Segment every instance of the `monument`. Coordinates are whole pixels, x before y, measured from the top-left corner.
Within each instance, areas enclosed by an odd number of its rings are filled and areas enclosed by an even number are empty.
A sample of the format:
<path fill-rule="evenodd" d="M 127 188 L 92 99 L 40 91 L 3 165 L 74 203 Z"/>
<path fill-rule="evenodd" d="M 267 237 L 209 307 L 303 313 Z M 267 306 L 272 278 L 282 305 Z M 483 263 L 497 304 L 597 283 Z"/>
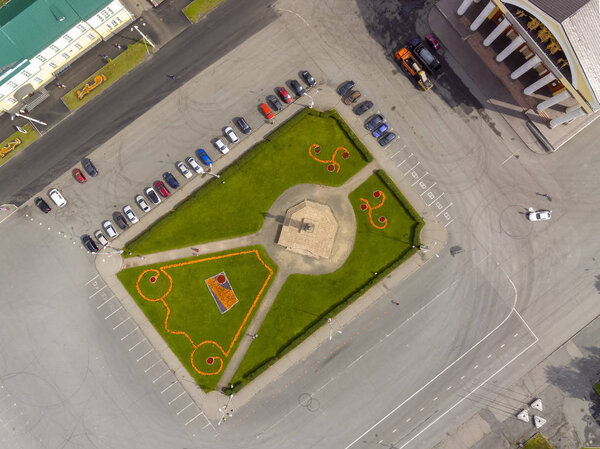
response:
<path fill-rule="evenodd" d="M 329 206 L 308 200 L 305 200 L 287 210 L 279 237 L 277 243 L 292 252 L 317 259 L 322 258 L 329 258 L 331 254 L 338 226 L 337 222 Z"/>

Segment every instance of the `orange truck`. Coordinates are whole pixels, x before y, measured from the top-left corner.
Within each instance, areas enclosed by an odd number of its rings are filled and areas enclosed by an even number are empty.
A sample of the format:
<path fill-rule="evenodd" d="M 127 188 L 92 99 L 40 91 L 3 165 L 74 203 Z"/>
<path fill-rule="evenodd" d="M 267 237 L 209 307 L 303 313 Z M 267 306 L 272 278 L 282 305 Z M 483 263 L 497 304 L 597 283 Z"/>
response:
<path fill-rule="evenodd" d="M 416 79 L 418 84 L 425 92 L 433 87 L 433 84 L 426 74 L 421 65 L 407 48 L 402 48 L 394 55 L 405 72 L 406 72 Z"/>

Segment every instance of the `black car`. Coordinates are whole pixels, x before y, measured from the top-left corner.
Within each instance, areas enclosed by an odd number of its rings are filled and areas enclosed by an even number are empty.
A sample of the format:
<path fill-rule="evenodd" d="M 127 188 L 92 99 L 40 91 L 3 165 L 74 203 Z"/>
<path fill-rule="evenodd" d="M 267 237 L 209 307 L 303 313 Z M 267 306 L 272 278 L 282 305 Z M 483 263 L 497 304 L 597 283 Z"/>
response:
<path fill-rule="evenodd" d="M 34 202 L 35 204 L 42 212 L 47 213 L 51 211 L 51 209 L 49 205 L 48 205 L 46 201 L 39 197 L 37 198 L 36 198 Z"/>
<path fill-rule="evenodd" d="M 374 104 L 370 101 L 364 101 L 354 108 L 354 113 L 357 115 L 361 115 L 371 108 Z"/>
<path fill-rule="evenodd" d="M 114 212 L 113 217 L 117 225 L 120 229 L 124 230 L 128 229 L 129 226 L 123 215 L 119 212 Z"/>
<path fill-rule="evenodd" d="M 316 81 L 308 71 L 303 71 L 301 74 L 308 86 L 312 87 L 316 85 Z"/>
<path fill-rule="evenodd" d="M 382 147 L 387 145 L 388 144 L 396 138 L 396 135 L 392 132 L 388 132 L 388 133 L 382 136 L 378 141 L 378 142 Z"/>
<path fill-rule="evenodd" d="M 274 110 L 279 111 L 282 109 L 282 105 L 275 95 L 270 95 L 266 97 L 268 102 L 270 102 Z"/>
<path fill-rule="evenodd" d="M 86 158 L 82 160 L 82 165 L 85 170 L 90 176 L 94 177 L 98 175 L 98 172 L 96 168 L 90 159 Z"/>
<path fill-rule="evenodd" d="M 372 131 L 381 123 L 385 120 L 382 114 L 376 114 L 372 116 L 365 122 L 365 128 L 370 131 Z"/>
<path fill-rule="evenodd" d="M 179 183 L 172 173 L 168 172 L 163 173 L 163 178 L 168 184 L 168 185 L 174 189 L 176 189 L 180 187 Z"/>
<path fill-rule="evenodd" d="M 82 242 L 86 249 L 93 254 L 98 252 L 98 246 L 90 236 L 86 234 L 82 236 Z"/>
<path fill-rule="evenodd" d="M 236 124 L 240 130 L 243 134 L 250 134 L 252 131 L 251 127 L 248 124 L 243 117 L 241 117 L 235 120 Z"/>
<path fill-rule="evenodd" d="M 296 94 L 298 96 L 302 96 L 306 94 L 306 92 L 299 82 L 295 79 L 290 81 L 290 85 Z"/>
<path fill-rule="evenodd" d="M 350 80 L 345 82 L 337 88 L 337 93 L 342 96 L 344 96 L 348 91 L 352 89 L 355 85 L 354 81 Z"/>

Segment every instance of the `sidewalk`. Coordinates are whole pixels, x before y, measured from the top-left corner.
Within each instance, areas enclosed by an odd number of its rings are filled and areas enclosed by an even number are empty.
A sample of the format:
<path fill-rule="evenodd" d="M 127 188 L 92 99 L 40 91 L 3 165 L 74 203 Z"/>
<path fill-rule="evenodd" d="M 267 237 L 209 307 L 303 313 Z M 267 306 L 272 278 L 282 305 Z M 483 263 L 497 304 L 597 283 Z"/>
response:
<path fill-rule="evenodd" d="M 495 62 L 496 51 L 483 46 L 484 35 L 477 31 L 473 32 L 469 29 L 470 21 L 463 17 L 458 16 L 456 12 L 462 0 L 439 0 L 430 11 L 428 21 L 431 28 L 450 54 L 445 56 L 448 62 L 456 62 L 452 67 L 482 104 L 487 108 L 498 112 L 530 149 L 538 154 L 546 154 L 548 150 L 531 130 L 540 135 L 556 150 L 594 121 L 598 117 L 598 113 L 577 119 L 570 125 L 565 125 L 550 129 L 548 125 L 549 121 L 536 113 L 533 108 L 541 100 L 533 96 L 526 96 L 521 92 L 525 86 L 518 80 L 510 79 L 510 68 L 505 64 Z M 485 4 L 473 4 L 469 11 L 482 9 Z M 559 112 L 548 109 L 546 113 L 552 118 Z"/>

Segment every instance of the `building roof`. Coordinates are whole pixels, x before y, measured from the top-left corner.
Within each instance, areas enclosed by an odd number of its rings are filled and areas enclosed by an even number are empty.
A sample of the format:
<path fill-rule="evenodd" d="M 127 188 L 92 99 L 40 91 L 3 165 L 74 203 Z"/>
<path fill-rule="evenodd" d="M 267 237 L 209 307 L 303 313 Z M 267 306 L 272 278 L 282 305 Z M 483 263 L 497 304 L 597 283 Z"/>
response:
<path fill-rule="evenodd" d="M 82 20 L 87 20 L 104 7 L 109 4 L 111 0 L 11 0 L 0 8 L 0 68 L 0 83 L 6 80 L 7 71 L 24 61 L 32 58 Z"/>
<path fill-rule="evenodd" d="M 530 0 L 530 2 L 560 23 L 574 14 L 585 5 L 594 1 L 595 0 Z"/>

